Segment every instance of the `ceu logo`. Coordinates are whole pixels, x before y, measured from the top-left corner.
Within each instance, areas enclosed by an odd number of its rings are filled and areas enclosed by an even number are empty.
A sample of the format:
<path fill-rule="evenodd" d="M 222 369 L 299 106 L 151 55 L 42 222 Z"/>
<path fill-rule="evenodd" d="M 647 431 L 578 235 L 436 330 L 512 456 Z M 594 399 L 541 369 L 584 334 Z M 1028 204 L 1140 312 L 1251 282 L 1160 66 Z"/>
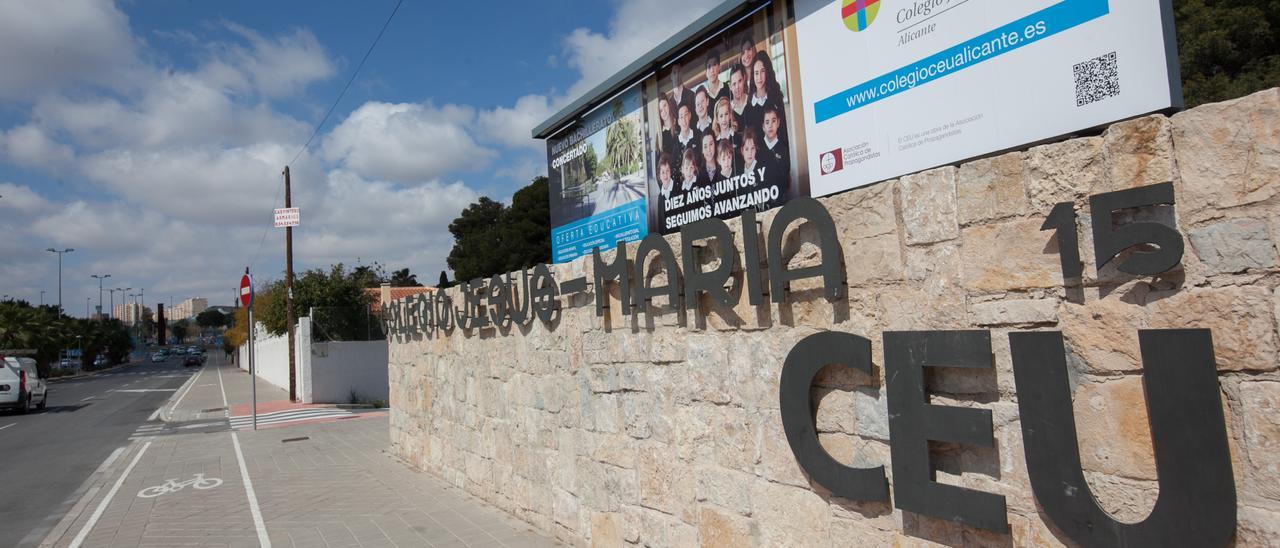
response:
<path fill-rule="evenodd" d="M 846 27 L 852 31 L 857 32 L 867 29 L 874 21 L 880 8 L 880 0 L 842 0 L 841 16 Z"/>

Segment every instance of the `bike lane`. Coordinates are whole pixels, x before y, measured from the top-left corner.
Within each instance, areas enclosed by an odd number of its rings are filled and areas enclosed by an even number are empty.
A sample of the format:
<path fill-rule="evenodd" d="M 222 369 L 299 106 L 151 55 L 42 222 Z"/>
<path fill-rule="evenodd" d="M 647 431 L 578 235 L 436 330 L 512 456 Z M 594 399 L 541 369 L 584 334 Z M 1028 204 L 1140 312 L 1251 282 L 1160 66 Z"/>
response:
<path fill-rule="evenodd" d="M 47 539 L 43 546 L 106 546 L 174 545 L 208 543 L 236 546 L 259 546 L 259 541 L 253 518 L 246 502 L 244 484 L 229 432 L 190 434 L 136 440 L 104 470 L 96 484 Z M 178 486 L 202 478 L 200 489 L 195 485 Z"/>

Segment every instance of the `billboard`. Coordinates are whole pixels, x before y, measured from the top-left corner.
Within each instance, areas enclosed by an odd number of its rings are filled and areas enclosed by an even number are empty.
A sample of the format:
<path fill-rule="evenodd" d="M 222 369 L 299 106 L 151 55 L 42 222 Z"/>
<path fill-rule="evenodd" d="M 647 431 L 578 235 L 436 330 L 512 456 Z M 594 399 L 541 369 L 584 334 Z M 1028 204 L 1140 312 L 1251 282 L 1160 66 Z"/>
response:
<path fill-rule="evenodd" d="M 652 166 L 649 182 L 650 230 L 664 234 L 676 231 L 683 225 L 712 217 L 731 218 L 750 208 L 764 210 L 778 206 L 797 196 L 807 195 L 807 188 L 794 169 L 794 123 L 792 94 L 788 82 L 788 49 L 784 38 L 785 2 L 771 2 L 715 31 L 695 46 L 674 56 L 655 74 L 656 82 L 647 85 L 649 132 L 647 143 Z"/>
<path fill-rule="evenodd" d="M 814 167 L 809 182 L 812 195 L 821 196 L 906 174 L 1040 141 L 1137 115 L 1182 106 L 1167 0 L 918 0 L 794 0 L 801 83 L 805 101 L 807 160 Z"/>
<path fill-rule="evenodd" d="M 610 249 L 619 241 L 637 241 L 647 235 L 646 192 L 646 161 L 644 143 L 643 103 L 640 87 L 634 86 L 582 116 L 547 140 L 549 185 L 553 262 L 568 261 L 588 253 L 594 248 Z"/>

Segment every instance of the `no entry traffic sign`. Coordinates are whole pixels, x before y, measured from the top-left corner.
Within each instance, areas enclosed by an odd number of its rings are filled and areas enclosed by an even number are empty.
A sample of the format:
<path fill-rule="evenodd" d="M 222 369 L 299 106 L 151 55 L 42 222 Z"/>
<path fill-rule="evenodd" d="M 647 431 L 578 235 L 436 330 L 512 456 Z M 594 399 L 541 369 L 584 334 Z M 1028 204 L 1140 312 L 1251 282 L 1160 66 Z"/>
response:
<path fill-rule="evenodd" d="M 251 276 L 246 272 L 243 276 L 240 282 L 240 299 L 241 305 L 247 308 L 251 306 L 253 301 L 253 285 Z"/>

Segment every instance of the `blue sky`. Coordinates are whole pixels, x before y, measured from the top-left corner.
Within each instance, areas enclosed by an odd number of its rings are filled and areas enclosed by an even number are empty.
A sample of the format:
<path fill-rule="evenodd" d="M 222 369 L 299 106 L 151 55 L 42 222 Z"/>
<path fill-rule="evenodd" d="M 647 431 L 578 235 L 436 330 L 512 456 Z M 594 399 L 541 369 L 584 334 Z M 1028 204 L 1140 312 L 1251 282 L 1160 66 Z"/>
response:
<path fill-rule="evenodd" d="M 87 298 L 97 305 L 97 283 L 88 275 L 110 273 L 114 287 L 146 288 L 147 303 L 205 296 L 214 304 L 229 303 L 241 271 L 251 264 L 259 279 L 279 278 L 283 269 L 283 233 L 269 228 L 271 205 L 280 205 L 281 174 L 336 96 L 396 3 L 390 0 L 356 2 L 119 0 L 17 0 L 0 4 L 0 137 L 0 257 L 0 291 L 15 298 L 57 300 L 57 260 L 45 247 L 75 248 L 63 266 L 63 303 L 69 312 L 83 315 Z M 529 136 L 530 128 L 713 6 L 716 0 L 643 0 L 465 3 L 406 0 L 356 81 L 312 145 L 292 165 L 295 205 L 301 208 L 303 226 L 295 231 L 295 265 L 301 269 L 378 261 L 390 269 L 408 267 L 429 283 L 436 279 L 453 241 L 445 228 L 463 207 L 483 194 L 502 201 L 545 169 L 545 148 Z"/>

